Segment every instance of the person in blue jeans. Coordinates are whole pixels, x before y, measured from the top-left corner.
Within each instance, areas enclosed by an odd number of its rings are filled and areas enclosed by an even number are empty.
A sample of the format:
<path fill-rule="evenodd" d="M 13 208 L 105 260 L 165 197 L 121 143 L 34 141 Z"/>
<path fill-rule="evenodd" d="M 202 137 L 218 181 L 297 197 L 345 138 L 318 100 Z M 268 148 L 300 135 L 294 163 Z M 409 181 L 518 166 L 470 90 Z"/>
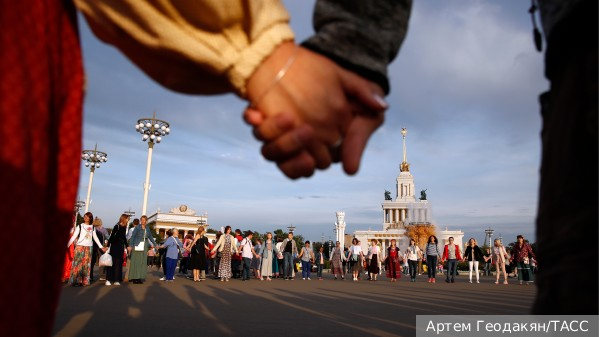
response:
<path fill-rule="evenodd" d="M 284 252 L 283 253 L 284 259 L 283 267 L 284 265 L 283 271 L 285 280 L 293 280 L 292 274 L 294 269 L 293 264 L 294 257 L 297 256 L 298 252 L 296 244 L 293 238 L 293 232 L 288 232 L 288 238 L 284 239 L 281 245 L 280 251 Z"/>
<path fill-rule="evenodd" d="M 305 280 L 310 280 L 311 262 L 314 261 L 314 254 L 310 246 L 310 241 L 306 241 L 304 246 L 298 257 L 299 258 L 301 259 L 302 267 L 302 279 Z"/>
<path fill-rule="evenodd" d="M 241 241 L 239 250 L 240 249 L 242 253 L 243 268 L 242 275 L 242 281 L 250 281 L 250 265 L 253 257 L 259 258 L 260 257 L 254 250 L 252 241 L 253 235 L 253 231 L 248 231 L 245 238 Z"/>
<path fill-rule="evenodd" d="M 444 247 L 443 260 L 447 261 L 447 271 L 446 282 L 449 283 L 449 282 L 454 283 L 454 281 L 457 269 L 457 264 L 458 260 L 461 260 L 461 256 L 458 244 L 454 244 L 454 238 L 449 236 L 449 243 Z M 450 272 L 451 274 L 451 280 L 450 277 Z"/>
<path fill-rule="evenodd" d="M 166 248 L 165 260 L 166 264 L 165 269 L 166 274 L 165 279 L 168 282 L 174 282 L 174 276 L 177 263 L 179 250 L 182 244 L 178 237 L 178 229 L 170 229 L 166 231 L 167 239 L 160 248 Z"/>

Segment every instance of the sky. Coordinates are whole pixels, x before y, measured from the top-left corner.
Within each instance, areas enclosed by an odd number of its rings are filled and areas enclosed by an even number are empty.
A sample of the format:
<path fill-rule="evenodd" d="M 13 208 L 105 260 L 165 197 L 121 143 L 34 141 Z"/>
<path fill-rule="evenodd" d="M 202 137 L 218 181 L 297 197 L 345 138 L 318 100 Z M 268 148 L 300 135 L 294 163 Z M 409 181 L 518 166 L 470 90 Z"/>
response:
<path fill-rule="evenodd" d="M 80 23 L 87 84 L 84 110 L 83 149 L 97 149 L 108 154 L 108 161 L 95 171 L 89 209 L 109 226 L 117 221 L 121 213 L 129 209 L 141 215 L 148 148 L 134 128 L 139 118 L 155 116 L 170 123 L 171 133 L 154 147 L 147 213 L 164 212 L 183 204 L 199 213 L 207 212 L 210 226 L 216 229 L 227 225 L 244 230 L 251 229 L 262 233 L 293 225 L 297 233 L 313 241 L 334 239 L 335 211 L 345 211 L 348 235 L 357 230 L 382 229 L 384 191 L 389 190 L 395 199 L 395 183 L 402 157 L 401 127 L 407 128 L 407 158 L 415 181 L 416 197 L 425 189 L 432 208 L 433 221 L 440 229 L 463 230 L 466 238 L 473 237 L 483 243 L 485 229 L 490 227 L 507 242 L 512 242 L 519 233 L 534 242 L 540 158 L 540 118 L 537 96 L 549 87 L 543 75 L 543 55 L 534 50 L 528 4 L 520 1 L 453 0 L 414 1 L 407 37 L 396 59 L 389 66 L 390 89 L 385 124 L 372 136 L 362 159 L 360 171 L 354 176 L 347 176 L 338 164 L 307 179 L 290 180 L 260 154 L 261 143 L 253 138 L 250 127 L 242 121 L 241 115 L 246 103 L 234 95 L 193 96 L 174 93 L 155 83 L 113 47 L 97 40 L 81 16 Z M 311 19 L 314 1 L 289 1 L 284 1 L 291 15 L 291 25 L 299 42 L 313 34 Z M 79 198 L 85 201 L 90 175 L 82 160 Z"/>

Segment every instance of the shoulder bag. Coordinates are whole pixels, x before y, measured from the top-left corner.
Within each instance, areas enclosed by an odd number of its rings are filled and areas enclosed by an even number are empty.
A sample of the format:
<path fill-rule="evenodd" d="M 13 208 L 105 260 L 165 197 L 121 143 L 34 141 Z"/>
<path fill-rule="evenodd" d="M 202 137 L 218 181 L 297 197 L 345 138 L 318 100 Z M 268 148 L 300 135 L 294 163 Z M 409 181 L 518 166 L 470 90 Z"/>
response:
<path fill-rule="evenodd" d="M 144 228 L 144 233 L 143 240 L 138 243 L 134 248 L 134 251 L 144 251 L 144 247 L 146 239 L 146 231 Z M 139 226 L 141 226 L 140 224 Z"/>

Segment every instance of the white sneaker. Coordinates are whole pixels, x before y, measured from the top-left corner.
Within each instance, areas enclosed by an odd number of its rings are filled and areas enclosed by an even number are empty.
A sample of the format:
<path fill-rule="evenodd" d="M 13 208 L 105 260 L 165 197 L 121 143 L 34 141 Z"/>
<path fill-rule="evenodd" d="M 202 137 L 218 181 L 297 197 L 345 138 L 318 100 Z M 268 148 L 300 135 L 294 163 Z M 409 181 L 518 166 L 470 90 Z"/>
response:
<path fill-rule="evenodd" d="M 309 276 L 307 279 L 307 280 L 311 280 Z"/>
<path fill-rule="evenodd" d="M 476 282 L 476 283 L 480 283 L 478 279 Z"/>
<path fill-rule="evenodd" d="M 111 282 L 110 281 L 106 281 L 105 284 L 106 286 L 110 286 L 111 284 Z"/>
<path fill-rule="evenodd" d="M 114 282 L 114 285 L 120 285 L 120 283 L 118 282 Z"/>
<path fill-rule="evenodd" d="M 305 278 L 302 278 L 302 280 L 305 280 Z"/>
<path fill-rule="evenodd" d="M 161 277 L 159 280 L 163 281 L 167 279 L 165 277 Z"/>

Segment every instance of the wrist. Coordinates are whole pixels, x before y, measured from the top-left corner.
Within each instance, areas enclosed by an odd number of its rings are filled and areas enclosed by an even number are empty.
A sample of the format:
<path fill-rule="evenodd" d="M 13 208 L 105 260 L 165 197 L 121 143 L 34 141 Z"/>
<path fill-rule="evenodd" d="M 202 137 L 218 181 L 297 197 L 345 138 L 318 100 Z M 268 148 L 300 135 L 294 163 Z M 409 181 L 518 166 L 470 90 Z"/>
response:
<path fill-rule="evenodd" d="M 293 64 L 299 48 L 295 43 L 290 41 L 281 43 L 264 61 L 248 79 L 246 89 L 246 96 L 248 100 L 253 107 L 258 107 L 260 102 L 283 78 L 287 73 Z"/>

